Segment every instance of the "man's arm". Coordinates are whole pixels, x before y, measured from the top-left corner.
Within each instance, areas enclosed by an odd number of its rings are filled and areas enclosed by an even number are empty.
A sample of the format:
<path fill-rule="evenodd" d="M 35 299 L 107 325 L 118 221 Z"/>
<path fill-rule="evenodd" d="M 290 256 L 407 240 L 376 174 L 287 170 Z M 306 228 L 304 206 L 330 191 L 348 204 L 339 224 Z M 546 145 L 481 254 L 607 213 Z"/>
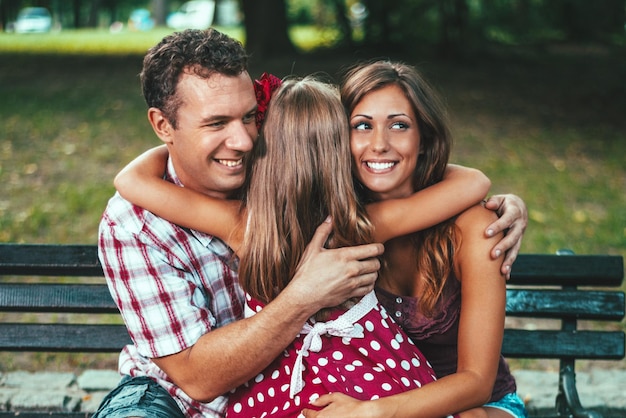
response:
<path fill-rule="evenodd" d="M 192 398 L 201 401 L 209 401 L 250 380 L 271 363 L 294 339 L 308 318 L 322 308 L 337 305 L 352 297 L 362 296 L 372 290 L 380 264 L 377 258 L 383 251 L 382 245 L 374 244 L 329 250 L 322 248 L 331 230 L 331 225 L 325 222 L 319 228 L 306 250 L 295 277 L 283 292 L 256 315 L 213 330 L 202 336 L 195 345 L 179 353 L 152 360 L 180 387 Z"/>
<path fill-rule="evenodd" d="M 488 238 L 501 232 L 505 232 L 505 237 L 494 246 L 491 252 L 491 256 L 495 259 L 505 252 L 506 254 L 501 270 L 508 280 L 510 278 L 511 268 L 520 250 L 523 235 L 528 223 L 528 215 L 526 205 L 520 197 L 512 194 L 506 194 L 502 195 L 495 195 L 489 198 L 486 202 L 485 207 L 498 213 L 499 219 L 487 227 L 485 233 Z"/>

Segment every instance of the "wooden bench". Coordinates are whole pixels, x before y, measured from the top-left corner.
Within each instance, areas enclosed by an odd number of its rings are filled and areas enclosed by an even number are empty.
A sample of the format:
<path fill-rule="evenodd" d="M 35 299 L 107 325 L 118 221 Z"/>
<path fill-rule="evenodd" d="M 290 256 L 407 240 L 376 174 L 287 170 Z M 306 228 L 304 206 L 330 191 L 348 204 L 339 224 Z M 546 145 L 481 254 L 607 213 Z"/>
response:
<path fill-rule="evenodd" d="M 619 323 L 625 316 L 625 300 L 623 291 L 606 289 L 621 287 L 624 272 L 622 256 L 604 255 L 539 255 L 521 254 L 515 264 L 507 293 L 507 316 L 517 317 L 561 319 L 560 329 L 543 330 L 506 329 L 503 350 L 507 358 L 560 359 L 559 388 L 553 417 L 602 417 L 599 413 L 584 410 L 579 402 L 575 376 L 575 362 L 579 359 L 623 359 L 625 354 L 624 330 L 578 330 L 578 320 L 611 321 Z M 95 245 L 32 245 L 0 244 L 0 312 L 22 312 L 111 314 L 118 312 L 103 281 L 96 284 L 62 283 L 61 277 L 103 277 Z M 0 351 L 85 352 L 117 352 L 130 340 L 124 325 L 32 323 L 13 323 L 1 322 L 0 327 Z M 40 417 L 47 416 L 70 417 L 86 417 L 87 413 L 67 412 L 62 413 L 0 412 L 0 417 Z M 52 282 L 42 283 L 40 276 L 60 277 Z"/>
<path fill-rule="evenodd" d="M 48 323 L 0 322 L 0 351 L 25 352 L 52 352 L 119 353 L 122 347 L 131 342 L 124 325 L 98 324 L 94 317 L 104 314 L 119 314 L 105 283 L 102 268 L 99 262 L 96 245 L 34 245 L 0 244 L 0 318 L 3 312 L 26 313 L 89 314 L 89 323 Z M 51 412 L 13 411 L 0 413 L 0 417 L 34 418 L 39 417 L 63 417 L 67 418 L 90 417 L 89 413 L 70 411 L 57 411 Z M 69 280 L 68 278 L 100 278 L 99 283 L 77 283 L 79 279 Z"/>
<path fill-rule="evenodd" d="M 584 320 L 620 322 L 625 316 L 625 303 L 624 292 L 605 290 L 622 286 L 624 271 L 622 256 L 596 255 L 575 255 L 568 251 L 562 251 L 557 255 L 520 255 L 515 263 L 507 292 L 506 316 L 514 317 L 560 319 L 560 329 L 546 330 L 505 329 L 502 353 L 508 358 L 559 359 L 559 384 L 554 417 L 602 417 L 599 413 L 585 410 L 581 405 L 576 387 L 575 364 L 576 359 L 607 360 L 619 360 L 624 358 L 625 339 L 624 330 L 579 330 L 578 321 Z"/>

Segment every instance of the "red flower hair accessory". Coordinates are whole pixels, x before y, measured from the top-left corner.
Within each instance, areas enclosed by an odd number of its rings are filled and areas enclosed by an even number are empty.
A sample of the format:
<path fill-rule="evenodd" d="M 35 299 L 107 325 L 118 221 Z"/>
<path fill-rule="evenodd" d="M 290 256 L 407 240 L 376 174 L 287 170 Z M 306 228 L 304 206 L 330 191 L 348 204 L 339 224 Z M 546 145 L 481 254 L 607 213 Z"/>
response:
<path fill-rule="evenodd" d="M 271 74 L 263 73 L 260 79 L 254 81 L 254 86 L 258 107 L 256 117 L 256 123 L 257 129 L 260 129 L 264 120 L 267 109 L 273 92 L 282 84 L 282 80 Z"/>

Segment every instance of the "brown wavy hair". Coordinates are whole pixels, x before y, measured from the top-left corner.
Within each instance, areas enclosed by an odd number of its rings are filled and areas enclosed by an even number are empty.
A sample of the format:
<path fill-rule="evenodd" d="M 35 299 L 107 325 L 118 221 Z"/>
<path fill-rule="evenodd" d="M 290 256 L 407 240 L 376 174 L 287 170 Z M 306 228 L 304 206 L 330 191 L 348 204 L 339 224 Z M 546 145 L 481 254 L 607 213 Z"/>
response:
<path fill-rule="evenodd" d="M 419 158 L 412 179 L 413 191 L 418 191 L 442 180 L 447 166 L 452 145 L 452 137 L 447 125 L 446 114 L 443 106 L 436 92 L 423 78 L 414 67 L 398 62 L 379 60 L 359 64 L 349 69 L 344 75 L 341 86 L 341 98 L 346 112 L 349 118 L 357 104 L 369 93 L 390 85 L 395 85 L 400 88 L 411 105 L 415 114 L 420 134 L 422 154 Z M 431 314 L 453 269 L 452 257 L 459 240 L 453 218 L 425 230 L 412 234 L 411 239 L 414 244 L 418 270 L 425 284 L 423 293 L 420 298 L 420 310 L 425 314 Z M 366 203 L 373 200 L 369 190 L 354 176 L 354 184 L 360 199 Z"/>
<path fill-rule="evenodd" d="M 351 172 L 348 122 L 336 87 L 311 77 L 286 80 L 271 99 L 262 133 L 255 147 L 255 162 L 251 170 L 245 204 L 248 211 L 247 225 L 241 252 L 239 274 L 241 285 L 250 295 L 266 303 L 274 299 L 287 285 L 293 276 L 306 246 L 312 238 L 316 229 L 328 216 L 332 217 L 332 232 L 328 247 L 350 246 L 372 242 L 372 228 L 353 188 Z"/>

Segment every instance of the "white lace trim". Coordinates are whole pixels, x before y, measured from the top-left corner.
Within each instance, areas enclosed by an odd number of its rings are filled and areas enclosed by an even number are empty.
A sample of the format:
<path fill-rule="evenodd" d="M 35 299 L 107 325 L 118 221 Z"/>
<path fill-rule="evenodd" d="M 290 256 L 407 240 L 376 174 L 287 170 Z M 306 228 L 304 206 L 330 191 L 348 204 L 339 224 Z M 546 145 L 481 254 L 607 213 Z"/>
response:
<path fill-rule="evenodd" d="M 304 369 L 303 362 L 303 358 L 308 355 L 309 351 L 316 352 L 320 352 L 322 345 L 322 341 L 321 336 L 325 334 L 345 338 L 363 338 L 364 336 L 362 327 L 355 327 L 354 324 L 362 318 L 376 306 L 377 298 L 373 290 L 366 295 L 354 306 L 336 319 L 326 322 L 317 322 L 313 326 L 307 322 L 301 331 L 301 334 L 306 334 L 302 347 L 297 356 L 292 373 L 290 387 L 290 397 L 292 398 L 303 389 L 304 385 L 302 374 Z"/>

